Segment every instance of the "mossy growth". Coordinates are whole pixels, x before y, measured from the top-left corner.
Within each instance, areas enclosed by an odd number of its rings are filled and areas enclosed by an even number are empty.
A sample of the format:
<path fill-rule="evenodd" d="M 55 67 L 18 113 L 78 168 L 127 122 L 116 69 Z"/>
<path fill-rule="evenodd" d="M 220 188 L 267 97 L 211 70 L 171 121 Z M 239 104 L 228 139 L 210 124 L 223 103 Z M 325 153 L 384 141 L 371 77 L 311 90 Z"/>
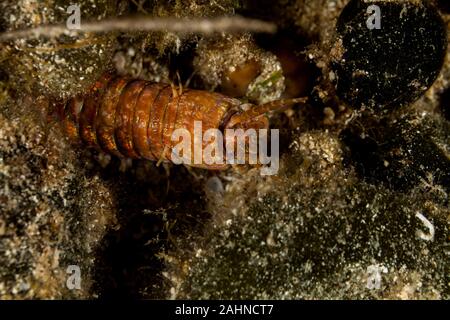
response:
<path fill-rule="evenodd" d="M 423 183 L 403 194 L 379 184 L 372 184 L 360 179 L 352 168 L 345 169 L 342 162 L 344 152 L 338 138 L 332 134 L 317 132 L 306 132 L 295 139 L 291 147 L 292 154 L 284 158 L 281 173 L 265 182 L 261 179 L 249 178 L 248 182 L 236 182 L 227 187 L 222 206 L 217 208 L 210 234 L 196 247 L 184 273 L 175 275 L 172 297 L 200 299 L 323 299 L 361 298 L 422 299 L 448 298 L 446 253 L 449 211 L 445 197 L 440 196 L 437 190 L 426 192 L 427 186 Z"/>
<path fill-rule="evenodd" d="M 15 90 L 22 93 L 35 91 L 48 95 L 67 98 L 86 91 L 98 77 L 108 69 L 115 43 L 114 34 L 109 33 L 101 35 L 87 33 L 74 36 L 63 35 L 56 37 L 42 36 L 37 39 L 19 39 L 6 43 L 0 50 L 0 66 L 7 71 L 10 77 L 10 82 Z M 55 1 L 10 1 L 2 2 L 0 9 L 0 24 L 5 31 L 17 30 L 51 24 L 65 24 L 74 11 L 67 12 L 67 10 L 74 2 L 63 0 Z M 86 21 L 103 19 L 115 15 L 115 7 L 112 0 L 93 1 L 92 0 L 79 1 L 81 23 Z"/>

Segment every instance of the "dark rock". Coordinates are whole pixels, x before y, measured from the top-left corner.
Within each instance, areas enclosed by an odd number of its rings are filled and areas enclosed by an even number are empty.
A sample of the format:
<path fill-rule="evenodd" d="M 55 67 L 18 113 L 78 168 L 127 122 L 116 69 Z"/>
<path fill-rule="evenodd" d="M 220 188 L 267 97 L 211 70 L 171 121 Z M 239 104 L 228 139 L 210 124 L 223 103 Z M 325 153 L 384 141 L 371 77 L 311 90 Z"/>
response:
<path fill-rule="evenodd" d="M 437 10 L 430 5 L 416 1 L 401 1 L 397 2 L 375 1 L 368 3 L 358 0 L 352 0 L 344 9 L 339 17 L 336 30 L 337 36 L 331 53 L 332 57 L 331 67 L 335 73 L 337 94 L 341 98 L 357 109 L 363 106 L 378 109 L 389 109 L 408 104 L 416 100 L 429 88 L 436 78 L 442 66 L 447 46 L 447 38 L 445 26 Z M 374 13 L 367 8 L 372 5 L 378 6 L 380 10 L 380 28 L 370 29 L 375 26 L 370 23 Z"/>
<path fill-rule="evenodd" d="M 450 121 L 450 89 L 449 87 L 442 95 L 440 101 L 441 111 L 444 117 L 449 121 Z"/>
<path fill-rule="evenodd" d="M 442 121 L 440 117 L 422 119 L 418 116 L 391 121 L 384 120 L 378 121 L 371 119 L 360 119 L 343 132 L 342 139 L 349 149 L 349 162 L 355 166 L 359 175 L 374 183 L 381 182 L 393 189 L 404 191 L 412 188 L 422 181 L 432 184 L 441 186 L 448 191 L 450 190 L 450 160 L 442 147 L 448 141 L 450 133 L 450 127 L 446 121 Z"/>

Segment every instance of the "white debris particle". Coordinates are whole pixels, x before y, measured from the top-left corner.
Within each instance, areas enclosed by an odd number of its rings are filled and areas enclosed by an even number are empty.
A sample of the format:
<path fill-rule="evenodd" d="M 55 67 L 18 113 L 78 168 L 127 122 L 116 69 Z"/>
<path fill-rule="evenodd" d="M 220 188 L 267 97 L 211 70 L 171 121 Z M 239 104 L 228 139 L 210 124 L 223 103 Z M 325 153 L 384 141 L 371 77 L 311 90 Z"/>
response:
<path fill-rule="evenodd" d="M 424 233 L 422 230 L 418 230 L 416 231 L 416 235 L 421 239 L 427 241 L 433 241 L 434 239 L 435 230 L 433 224 L 423 215 L 419 212 L 418 213 L 417 211 L 416 216 L 424 225 L 428 230 L 428 234 Z"/>
<path fill-rule="evenodd" d="M 266 242 L 268 246 L 275 246 L 276 243 L 275 242 L 274 237 L 272 229 L 267 237 Z"/>
<path fill-rule="evenodd" d="M 367 274 L 368 274 L 366 286 L 369 290 L 377 289 L 377 290 L 381 288 L 381 281 L 382 279 L 381 274 L 386 272 L 387 274 L 388 270 L 384 265 L 380 264 L 375 264 L 373 265 L 369 265 L 367 268 Z"/>

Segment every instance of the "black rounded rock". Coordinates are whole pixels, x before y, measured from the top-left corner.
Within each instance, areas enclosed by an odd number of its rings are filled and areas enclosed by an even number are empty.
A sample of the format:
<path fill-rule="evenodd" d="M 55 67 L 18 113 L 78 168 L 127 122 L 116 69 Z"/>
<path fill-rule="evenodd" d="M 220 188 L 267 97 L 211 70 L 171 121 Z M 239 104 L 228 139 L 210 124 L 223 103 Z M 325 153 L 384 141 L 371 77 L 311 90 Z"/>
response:
<path fill-rule="evenodd" d="M 450 121 L 450 88 L 447 88 L 442 95 L 440 101 L 441 112 L 445 119 L 448 119 L 446 120 Z"/>
<path fill-rule="evenodd" d="M 416 0 L 400 0 L 396 1 L 376 0 L 351 0 L 343 10 L 337 22 L 335 42 L 331 51 L 331 68 L 334 73 L 337 95 L 356 109 L 364 106 L 375 109 L 389 109 L 408 104 L 415 101 L 430 87 L 437 77 L 443 64 L 447 46 L 447 35 L 445 25 L 436 8 L 427 3 Z"/>
<path fill-rule="evenodd" d="M 437 4 L 440 10 L 445 13 L 450 13 L 450 1 L 448 0 L 437 0 Z"/>

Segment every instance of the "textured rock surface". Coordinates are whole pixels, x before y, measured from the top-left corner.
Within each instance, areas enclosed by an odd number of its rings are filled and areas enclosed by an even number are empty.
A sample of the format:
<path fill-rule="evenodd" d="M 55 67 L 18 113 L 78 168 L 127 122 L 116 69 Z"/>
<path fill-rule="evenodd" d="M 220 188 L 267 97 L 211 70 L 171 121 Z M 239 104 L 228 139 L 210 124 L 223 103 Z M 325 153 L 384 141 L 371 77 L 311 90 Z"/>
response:
<path fill-rule="evenodd" d="M 402 193 L 377 184 L 371 184 L 360 180 L 350 167 L 343 167 L 341 143 L 334 135 L 317 132 L 309 132 L 299 136 L 292 144 L 292 156 L 284 159 L 283 173 L 266 181 L 252 177 L 229 184 L 223 200 L 226 205 L 217 206 L 211 232 L 195 250 L 188 262 L 186 274 L 174 278 L 173 297 L 199 299 L 335 299 L 346 298 L 433 299 L 448 298 L 447 274 L 448 270 L 448 240 L 449 214 L 447 193 L 443 184 L 424 181 L 411 191 Z M 432 230 L 419 218 L 424 217 L 432 224 Z"/>
<path fill-rule="evenodd" d="M 413 102 L 425 92 L 435 80 L 442 66 L 447 46 L 447 35 L 445 26 L 436 8 L 416 1 L 390 2 L 381 0 L 366 2 L 359 0 L 352 0 L 343 10 L 337 23 L 337 35 L 334 41 L 332 61 L 332 68 L 335 75 L 337 94 L 355 108 L 359 108 L 365 106 L 379 110 L 398 107 Z M 370 16 L 367 12 L 369 5 L 374 6 Z"/>
<path fill-rule="evenodd" d="M 275 55 L 258 48 L 251 36 L 247 34 L 243 36 L 222 36 L 217 38 L 204 40 L 199 43 L 194 61 L 194 67 L 205 82 L 207 87 L 213 90 L 219 90 L 228 95 L 247 99 L 253 102 L 260 104 L 279 99 L 285 88 L 284 78 L 281 64 L 277 59 Z"/>
<path fill-rule="evenodd" d="M 107 69 L 111 59 L 114 37 L 107 35 L 84 34 L 79 36 L 70 36 L 62 35 L 56 38 L 42 38 L 30 40 L 20 39 L 9 42 L 0 50 L 1 56 L 0 62 L 8 73 L 10 78 L 21 91 L 32 91 L 36 90 L 43 94 L 59 97 L 69 97 L 85 91 Z M 1 14 L 0 19 L 0 30 L 15 30 L 51 24 L 64 24 L 69 16 L 66 10 L 73 2 L 64 0 L 25 1 L 3 1 L 0 5 Z M 114 1 L 107 0 L 101 1 L 94 1 L 86 0 L 78 3 L 81 9 L 80 18 L 84 21 L 102 19 L 112 16 L 115 12 Z"/>
<path fill-rule="evenodd" d="M 448 49 L 444 65 L 432 87 L 414 103 L 382 115 L 373 110 L 355 110 L 337 96 L 330 67 L 336 21 L 348 0 L 212 1 L 120 1 L 105 11 L 92 9 L 89 1 L 85 1 L 89 17 L 134 13 L 159 16 L 204 17 L 235 13 L 274 21 L 283 29 L 274 38 L 288 37 L 297 47 L 264 35 L 216 35 L 210 38 L 193 35 L 180 36 L 172 33 L 130 33 L 87 36 L 85 46 L 73 48 L 81 39 L 41 39 L 35 43 L 19 40 L 9 42 L 0 48 L 0 297 L 8 299 L 31 298 L 227 298 L 319 299 L 328 298 L 449 299 L 449 250 L 450 121 L 449 114 L 450 62 Z M 247 100 L 266 101 L 282 95 L 289 77 L 310 83 L 291 91 L 310 96 L 309 103 L 273 116 L 270 126 L 280 129 L 281 166 L 278 176 L 262 177 L 258 168 L 236 167 L 222 173 L 140 161 L 122 160 L 67 144 L 49 110 L 55 97 L 68 97 L 89 87 L 98 75 L 110 67 L 118 73 L 154 81 L 177 82 L 177 73 L 194 88 L 220 90 Z M 19 1 L 0 12 L 0 28 L 4 30 L 61 21 L 64 11 L 55 11 L 55 4 L 65 5 L 66 1 Z M 81 290 L 69 290 L 66 285 L 68 265 L 78 265 L 81 270 Z M 271 79 L 271 72 L 281 69 L 283 75 L 269 86 L 248 94 L 253 85 Z M 444 5 L 438 0 L 445 23 L 450 21 Z M 48 51 L 38 52 L 37 47 L 46 47 Z M 316 71 L 308 67 L 310 62 L 315 63 Z"/>
<path fill-rule="evenodd" d="M 7 299 L 39 298 L 43 299 L 84 298 L 94 297 L 96 293 L 91 291 L 92 279 L 92 269 L 96 261 L 95 253 L 100 240 L 107 229 L 115 223 L 114 199 L 106 184 L 97 177 L 86 178 L 84 170 L 58 130 L 50 129 L 47 133 L 27 116 L 10 121 L 0 113 L 0 298 Z M 81 274 L 81 289 L 69 290 L 65 283 L 72 273 L 65 273 L 70 265 L 79 266 Z"/>

